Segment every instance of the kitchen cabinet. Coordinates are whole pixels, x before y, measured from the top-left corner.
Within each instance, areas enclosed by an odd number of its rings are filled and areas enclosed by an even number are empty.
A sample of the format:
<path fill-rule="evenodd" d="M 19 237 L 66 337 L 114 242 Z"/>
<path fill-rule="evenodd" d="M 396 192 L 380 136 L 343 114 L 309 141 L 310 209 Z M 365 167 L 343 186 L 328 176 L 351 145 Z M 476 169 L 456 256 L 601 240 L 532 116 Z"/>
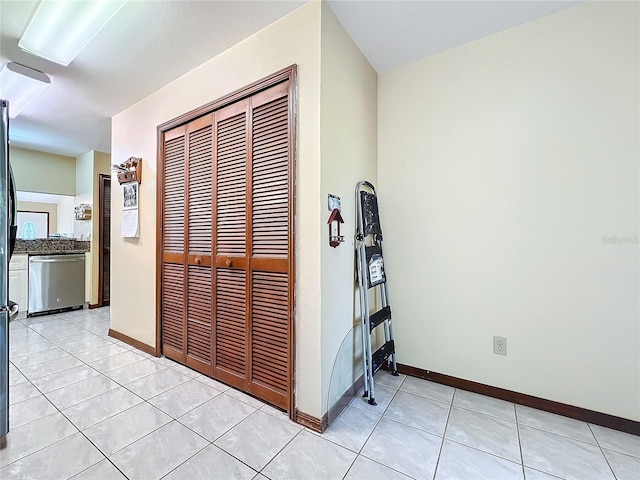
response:
<path fill-rule="evenodd" d="M 17 318 L 25 318 L 27 313 L 28 297 L 28 255 L 24 254 L 14 254 L 9 264 L 9 299 L 19 304 L 19 313 Z"/>

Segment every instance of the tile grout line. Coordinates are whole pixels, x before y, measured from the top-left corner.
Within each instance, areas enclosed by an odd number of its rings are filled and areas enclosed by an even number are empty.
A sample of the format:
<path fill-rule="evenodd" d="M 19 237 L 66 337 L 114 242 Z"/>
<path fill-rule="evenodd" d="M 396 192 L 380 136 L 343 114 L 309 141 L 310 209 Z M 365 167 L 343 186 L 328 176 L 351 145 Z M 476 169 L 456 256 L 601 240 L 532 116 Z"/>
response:
<path fill-rule="evenodd" d="M 242 403 L 254 409 L 252 413 L 243 419 L 239 421 L 220 435 L 214 440 L 210 441 L 184 423 L 180 422 L 178 418 L 176 418 L 152 404 L 148 401 L 172 389 L 184 384 L 191 380 L 198 380 L 194 377 L 179 385 L 177 385 L 148 399 L 141 397 L 127 388 L 126 385 L 120 385 L 129 391 L 143 400 L 143 403 L 148 403 L 152 407 L 157 409 L 170 418 L 171 418 L 171 421 L 161 426 L 149 433 L 125 446 L 116 452 L 111 455 L 114 455 L 137 442 L 150 435 L 156 432 L 160 429 L 168 425 L 174 421 L 191 432 L 195 434 L 204 440 L 208 443 L 208 445 L 199 450 L 192 455 L 186 459 L 173 469 L 165 474 L 163 477 L 167 475 L 176 469 L 199 453 L 207 447 L 212 445 L 219 449 L 225 453 L 231 456 L 245 465 L 255 472 L 256 470 L 252 467 L 246 463 L 229 452 L 214 444 L 214 442 L 230 431 L 245 420 L 261 409 L 252 406 L 246 403 L 239 399 L 234 398 L 230 395 L 226 395 L 232 399 Z M 226 390 L 221 392 L 214 388 L 210 386 L 200 382 L 201 384 L 218 391 L 218 395 L 211 398 L 199 405 L 186 412 L 179 417 L 181 417 L 207 403 L 222 394 L 226 394 Z M 165 367 L 165 369 L 170 369 L 170 367 Z M 146 378 L 145 376 L 140 378 Z M 297 436 L 299 432 L 295 434 Z M 276 457 L 274 456 L 272 459 Z"/>
<path fill-rule="evenodd" d="M 198 450 L 192 455 L 190 456 L 178 465 L 164 474 L 160 477 L 159 478 L 160 480 L 166 477 L 179 468 L 185 463 L 187 462 L 203 451 L 207 448 L 208 448 L 213 444 L 204 439 L 209 443 L 202 448 Z"/>
<path fill-rule="evenodd" d="M 148 374 L 124 384 L 117 381 L 110 377 L 109 371 L 103 372 L 94 367 L 76 355 L 79 353 L 102 348 L 109 346 L 109 343 L 116 345 L 116 343 L 111 341 L 109 337 L 105 337 L 96 332 L 92 332 L 81 326 L 61 317 L 60 320 L 92 334 L 105 341 L 105 345 L 101 345 L 78 351 L 75 354 L 67 350 L 66 347 L 57 343 L 62 339 L 71 339 L 74 335 L 60 337 L 60 339 L 55 340 L 51 340 L 29 326 L 22 323 L 24 328 L 20 327 L 19 331 L 29 329 L 37 335 L 41 337 L 47 342 L 79 361 L 84 365 L 95 371 L 100 375 L 105 377 L 115 384 L 117 388 L 121 387 L 126 391 L 141 399 L 140 403 L 124 410 L 93 425 L 94 426 L 129 410 L 143 403 L 147 403 L 153 408 L 157 409 L 170 418 L 169 422 L 157 428 L 138 439 L 115 452 L 111 455 L 114 455 L 129 447 L 139 441 L 155 433 L 159 430 L 175 421 L 176 422 L 190 432 L 200 437 L 202 436 L 186 425 L 182 424 L 177 418 L 152 404 L 151 400 L 172 390 L 176 389 L 193 380 L 204 386 L 208 387 L 214 390 L 218 390 L 203 381 L 209 377 L 199 374 L 194 377 L 188 375 L 161 362 L 159 362 L 157 358 L 145 356 L 141 359 L 113 370 L 112 371 L 138 363 L 144 360 L 149 359 L 163 368 Z M 183 382 L 146 399 L 130 389 L 127 385 L 134 383 L 163 371 L 167 371 L 167 369 L 189 378 Z M 69 438 L 77 433 L 81 433 L 86 440 L 95 448 L 122 474 L 126 477 L 124 474 L 103 451 L 98 448 L 76 425 L 66 414 L 50 400 L 48 395 L 64 388 L 71 387 L 83 381 L 98 377 L 90 377 L 60 388 L 51 391 L 45 394 L 36 386 L 30 378 L 26 376 L 20 368 L 12 362 L 10 363 L 16 372 L 23 376 L 26 381 L 21 383 L 28 383 L 40 396 L 53 405 L 55 411 L 49 414 L 27 423 L 23 425 L 28 425 L 33 422 L 57 413 L 61 413 L 64 418 L 69 421 L 78 432 L 50 444 L 6 465 L 7 466 L 13 463 L 27 458 L 34 454 L 59 443 Z M 378 417 L 371 431 L 360 448 L 356 452 L 355 458 L 349 465 L 343 478 L 349 473 L 360 456 L 392 470 L 396 470 L 375 460 L 365 456 L 361 453 L 366 445 L 370 440 L 373 434 L 383 418 L 429 434 L 433 433 L 418 427 L 385 417 L 386 411 L 389 409 L 392 402 L 397 399 L 398 392 L 407 393 L 441 403 L 445 403 L 440 400 L 410 392 L 401 389 L 406 378 L 400 382 L 399 387 L 392 387 L 388 385 L 380 384 L 394 391 L 389 401 L 380 414 L 374 413 Z M 247 416 L 233 425 L 211 442 L 205 439 L 207 445 L 195 452 L 177 466 L 168 472 L 163 474 L 163 477 L 170 474 L 207 448 L 213 446 L 249 468 L 255 472 L 254 468 L 221 447 L 214 443 L 237 427 L 239 425 L 253 416 L 268 404 L 260 402 L 264 404 L 258 408 L 246 402 L 227 393 L 228 387 L 226 391 L 218 392 L 215 396 L 192 408 L 180 416 L 184 415 L 198 408 L 217 397 L 222 393 L 226 394 L 230 398 L 252 407 L 253 411 Z M 562 438 L 583 444 L 594 445 L 591 443 L 541 428 L 523 424 L 521 425 L 515 405 L 512 405 L 514 409 L 516 429 L 523 477 L 526 477 L 522 443 L 520 430 L 523 426 Z M 440 448 L 437 456 L 434 478 L 438 470 L 446 434 L 454 403 L 455 396 L 459 389 L 454 389 L 454 394 L 449 404 L 449 408 L 445 425 L 445 429 L 442 435 Z M 259 472 L 263 473 L 270 464 L 299 436 L 301 431 L 308 430 L 304 428 L 299 428 L 298 432 L 275 453 Z M 600 455 L 604 456 L 607 463 L 615 478 L 615 473 L 609 461 L 604 452 L 604 449 L 595 435 L 592 426 L 587 422 L 583 422 L 587 424 L 598 448 Z M 502 457 L 456 441 L 449 440 L 453 442 L 494 457 L 498 458 L 514 463 L 513 460 L 507 459 Z M 458 406 L 459 408 L 470 411 L 476 414 L 488 417 L 509 421 L 509 420 L 469 408 Z M 111 392 L 114 390 L 109 390 L 98 395 L 84 399 L 80 402 L 64 408 L 68 409 L 87 401 L 94 399 Z M 316 435 L 322 439 L 349 451 L 354 451 L 320 435 Z M 349 403 L 349 406 L 371 413 L 373 413 L 367 406 L 358 407 Z M 267 414 L 284 422 L 285 418 L 280 418 L 270 411 L 263 411 Z M 74 474 L 74 477 L 103 461 L 101 460 L 79 472 Z M 24 358 L 41 352 L 34 352 L 12 358 Z M 18 405 L 22 403 L 39 397 L 37 396 L 23 400 L 12 405 Z M 75 368 L 77 367 L 69 367 L 71 368 L 51 373 L 51 375 Z M 105 359 L 115 355 L 123 354 L 127 352 L 120 352 L 113 355 L 108 355 Z M 345 413 L 345 409 L 336 420 L 339 420 Z M 83 342 L 72 342 L 68 345 L 75 345 Z M 85 332 L 79 332 L 77 334 L 82 336 Z M 136 353 L 135 349 L 126 351 Z M 32 365 L 37 365 L 45 362 L 39 362 Z M 51 350 L 42 350 L 43 353 Z M 176 366 L 181 366 L 181 364 L 176 363 Z M 630 458 L 636 458 L 632 454 Z M 41 343 L 39 342 L 32 344 L 35 345 Z M 97 358 L 95 361 L 102 360 Z M 97 318 L 102 315 L 96 315 Z M 38 338 L 33 337 L 35 341 Z"/>
<path fill-rule="evenodd" d="M 446 433 L 450 418 L 453 407 L 453 403 L 454 401 L 455 395 L 458 390 L 459 389 L 455 388 L 453 394 L 451 398 L 451 403 L 450 403 L 444 430 L 442 434 L 442 439 L 440 447 L 436 461 L 436 464 L 434 468 L 433 477 L 431 478 L 435 479 L 437 472 L 444 444 Z"/>
<path fill-rule="evenodd" d="M 520 435 L 520 426 L 518 420 L 518 414 L 517 409 L 515 404 L 513 404 L 515 422 L 516 426 L 517 437 L 520 456 L 521 464 L 523 479 L 526 479 L 525 466 L 524 461 L 524 457 L 522 449 L 522 441 Z"/>
<path fill-rule="evenodd" d="M 495 419 L 502 420 L 512 423 L 516 423 L 515 420 L 511 420 L 500 416 L 488 413 L 468 407 L 460 405 L 457 405 L 452 403 L 452 407 L 454 406 L 457 408 L 465 410 L 471 412 L 479 414 L 490 417 Z M 511 405 L 515 407 L 515 403 Z"/>
<path fill-rule="evenodd" d="M 104 376 L 118 385 L 136 396 L 142 400 L 142 402 L 135 405 L 126 409 L 99 422 L 87 428 L 91 428 L 99 424 L 131 409 L 147 401 L 146 400 L 125 387 L 125 386 L 115 380 L 109 376 L 104 374 L 93 367 L 79 358 L 75 357 L 74 353 L 65 350 L 73 356 L 85 364 L 85 365 L 94 370 L 99 374 Z M 84 432 L 84 431 L 79 429 L 74 422 L 61 411 L 60 412 L 77 430 L 95 447 L 116 470 L 122 474 L 125 479 L 129 479 L 129 477 L 111 460 L 110 456 L 100 449 Z M 94 396 L 86 400 L 94 399 L 109 392 L 116 389 L 112 389 L 111 391 L 105 392 L 100 395 Z M 86 469 L 82 471 L 77 473 L 75 476 L 87 470 L 95 465 L 100 462 L 98 462 L 95 464 L 90 466 Z M 167 422 L 169 423 L 163 425 L 156 429 L 152 433 L 156 431 L 171 422 Z M 135 441 L 123 447 L 123 449 L 127 447 L 135 442 Z M 57 410 L 57 406 L 51 402 L 54 406 Z M 77 405 L 84 402 L 79 402 Z M 158 407 L 152 406 L 156 409 Z M 118 452 L 114 452 L 113 455 Z M 140 440 L 141 438 L 137 440 L 136 441 Z M 104 339 L 108 341 L 108 339 Z M 168 414 L 169 418 L 171 418 Z M 118 451 L 122 450 L 122 449 L 118 450 Z M 114 342 L 109 342 L 112 343 Z M 63 348 L 65 347 L 60 347 Z M 123 353 L 125 352 L 120 352 Z M 81 382 L 76 382 L 79 383 Z M 76 384 L 71 384 L 74 385 Z M 72 407 L 67 407 L 70 408 Z"/>
<path fill-rule="evenodd" d="M 548 430 L 538 427 L 525 424 L 519 424 L 519 426 L 529 428 L 541 432 L 559 437 L 563 439 L 594 447 L 601 448 L 599 443 L 592 443 L 572 437 L 559 433 Z M 583 422 L 586 423 L 588 422 Z M 622 452 L 617 452 L 620 453 Z M 596 441 L 597 442 L 597 438 Z"/>
<path fill-rule="evenodd" d="M 594 432 L 591 426 L 592 425 L 587 422 L 586 422 L 589 429 L 589 430 L 593 436 L 600 451 L 600 452 L 604 458 L 612 474 L 614 479 L 618 478 L 608 458 L 605 453 L 601 444 Z"/>
<path fill-rule="evenodd" d="M 156 371 L 149 374 L 133 380 L 130 382 L 125 383 L 121 383 L 109 376 L 107 372 L 103 373 L 94 368 L 86 361 L 77 357 L 74 353 L 70 352 L 63 347 L 58 345 L 59 348 L 75 358 L 90 368 L 97 371 L 101 375 L 107 378 L 118 385 L 142 400 L 141 402 L 124 410 L 104 419 L 86 428 L 91 428 L 96 425 L 127 411 L 143 403 L 147 403 L 153 408 L 157 409 L 167 416 L 173 420 L 171 421 L 177 421 L 181 425 L 188 429 L 197 435 L 200 436 L 197 432 L 193 431 L 192 429 L 185 425 L 176 418 L 170 415 L 149 402 L 149 400 L 165 393 L 168 391 L 178 387 L 192 380 L 198 381 L 198 378 L 194 377 L 190 377 L 180 372 L 157 361 L 153 358 L 145 358 L 142 360 L 140 362 L 148 359 L 159 365 L 163 367 L 162 369 Z M 129 384 L 150 376 L 162 371 L 168 370 L 169 369 L 188 378 L 186 381 L 174 386 L 163 392 L 159 392 L 158 394 L 153 396 L 148 399 L 146 399 L 130 389 L 126 386 Z M 206 403 L 212 399 L 222 394 L 227 393 L 224 391 L 220 391 L 202 382 L 198 382 L 203 385 L 213 389 L 214 390 L 218 391 L 218 395 L 215 396 L 190 410 L 191 411 Z M 94 399 L 98 397 L 109 393 L 119 387 L 115 387 L 114 389 L 110 390 L 86 399 L 81 402 L 76 403 L 78 404 L 71 405 L 65 408 L 70 408 L 81 403 L 85 401 Z M 169 422 L 161 426 L 157 429 L 144 436 L 132 443 L 127 445 L 121 449 L 117 451 L 119 451 L 127 447 L 150 434 L 156 431 L 171 422 Z M 230 395 L 227 395 L 228 397 L 241 402 L 246 405 L 248 405 L 255 409 L 251 416 L 255 411 L 260 410 L 247 403 Z M 89 378 L 59 388 L 48 393 L 75 385 L 83 381 L 95 377 L 89 377 Z M 77 428 L 74 422 L 68 417 L 53 403 L 54 408 L 55 408 Z M 104 346 L 93 347 L 89 349 L 81 350 L 81 351 L 87 351 L 92 350 L 96 348 L 102 348 L 109 345 L 102 345 Z M 51 403 L 53 402 L 49 399 L 47 395 L 41 392 L 42 395 Z M 118 368 L 123 368 L 127 366 L 132 365 L 139 362 L 133 362 L 129 364 Z M 228 431 L 238 425 L 236 424 L 226 431 Z M 110 355 L 103 358 L 107 358 L 114 355 Z M 72 322 L 66 322 L 72 325 Z M 97 449 L 99 450 L 104 454 L 101 449 Z M 240 423 L 244 420 L 242 420 L 237 423 Z M 50 374 L 56 373 L 55 371 Z M 125 353 L 124 351 L 119 353 Z M 28 377 L 24 377 L 28 380 Z M 61 337 L 64 338 L 69 338 L 67 337 Z M 99 358 L 95 360 L 100 360 Z M 175 365 L 180 365 L 179 363 Z M 74 366 L 70 368 L 75 368 Z M 187 413 L 186 411 L 183 415 Z M 207 442 L 209 440 L 205 439 Z M 208 443 L 213 443 L 212 441 Z M 108 339 L 104 339 L 108 341 Z M 36 389 L 35 385 L 33 385 Z M 114 369 L 112 370 L 118 370 Z"/>
<path fill-rule="evenodd" d="M 486 455 L 500 459 L 511 463 L 515 465 L 520 465 L 522 464 L 511 459 L 489 452 L 485 451 L 473 446 L 465 444 L 455 440 L 450 439 L 446 439 L 446 440 L 476 451 Z M 446 432 L 446 426 L 445 431 L 442 436 L 438 434 L 410 424 L 394 419 L 386 418 L 389 421 L 403 425 L 408 427 L 428 434 L 434 436 L 439 437 L 445 439 L 444 436 Z M 514 422 L 498 417 L 491 416 L 474 410 L 464 409 L 464 410 L 479 414 L 485 416 L 514 423 Z M 450 405 L 449 415 L 453 408 L 454 407 L 463 408 L 453 404 L 453 397 Z M 364 457 L 375 462 L 383 465 L 388 468 L 391 468 L 369 457 Z M 402 391 L 405 393 L 409 393 L 410 392 Z M 446 403 L 440 401 L 438 403 Z M 404 476 L 408 474 L 403 473 Z M 448 418 L 446 423 L 448 424 Z M 422 397 L 425 398 L 430 398 L 428 397 Z M 333 441 L 328 439 L 326 440 Z"/>
<path fill-rule="evenodd" d="M 306 431 L 304 427 L 300 428 L 298 432 L 287 442 L 285 444 L 282 448 L 275 453 L 272 457 L 258 472 L 259 474 L 263 474 L 266 478 L 270 478 L 272 477 L 268 477 L 262 473 L 287 447 L 289 445 L 302 433 L 300 432 Z"/>
<path fill-rule="evenodd" d="M 106 460 L 119 472 L 121 473 L 124 478 L 128 480 L 129 478 L 124 472 L 120 470 L 116 464 L 112 461 L 111 460 L 108 455 L 99 448 L 84 432 L 85 431 L 80 430 L 76 424 L 59 409 L 57 405 L 50 400 L 49 397 L 34 385 L 34 386 L 47 400 L 57 411 L 59 413 L 77 430 L 80 435 L 81 435 L 105 458 L 99 461 L 76 473 L 70 477 L 68 478 L 70 479 L 78 475 L 96 465 L 104 460 Z M 79 359 L 73 355 L 73 353 L 66 351 L 76 358 L 82 362 L 83 361 Z M 67 386 L 75 385 L 81 382 L 77 382 Z M 92 397 L 87 400 L 90 400 L 94 398 L 95 398 L 100 395 L 97 395 L 96 397 Z M 55 445 L 55 443 L 50 445 L 44 448 L 47 448 L 53 445 Z M 85 363 L 88 367 L 94 369 L 90 366 Z M 83 402 L 79 402 L 79 403 L 75 405 L 78 405 Z M 94 370 L 100 374 L 98 370 Z M 105 392 L 101 395 L 105 395 L 103 394 L 109 392 Z M 106 377 L 112 380 L 114 380 L 108 377 Z M 66 387 L 61 387 L 64 388 Z M 100 423 L 102 422 L 97 422 Z"/>
<path fill-rule="evenodd" d="M 349 466 L 346 471 L 342 478 L 344 480 L 355 463 L 360 455 L 360 453 L 364 447 L 371 437 L 376 428 L 382 419 L 382 415 L 380 415 L 376 421 L 371 431 L 365 440 L 360 448 L 356 451 L 356 455 L 354 459 Z M 341 413 L 335 421 L 336 423 L 344 415 L 347 409 L 351 404 L 349 403 L 345 409 Z M 331 442 L 331 439 L 324 439 L 327 440 Z M 392 400 L 395 396 L 395 392 L 392 398 Z M 343 448 L 347 448 L 341 445 Z M 398 391 L 396 388 L 396 393 Z M 359 395 L 359 393 L 356 394 Z"/>
<path fill-rule="evenodd" d="M 522 465 L 522 464 L 513 460 L 494 453 L 488 452 L 481 449 L 477 447 L 463 443 L 459 441 L 448 438 L 445 439 L 450 442 L 467 448 L 498 459 L 511 463 L 515 465 Z"/>
<path fill-rule="evenodd" d="M 83 431 L 79 429 L 71 419 L 70 419 L 52 402 L 48 398 L 38 387 L 32 384 L 32 385 L 57 411 L 28 423 L 25 425 L 41 419 L 55 414 L 56 412 L 63 416 L 77 431 L 77 432 L 50 444 L 29 454 L 15 460 L 2 467 L 3 468 L 26 458 L 69 438 L 77 433 L 81 434 L 96 450 L 106 458 L 100 460 L 81 471 L 74 474 L 71 478 L 88 469 L 105 459 L 109 461 L 119 472 L 120 470 L 117 466 L 110 461 L 109 457 L 86 436 Z M 128 479 L 128 478 L 122 471 L 121 473 Z"/>
<path fill-rule="evenodd" d="M 127 411 L 143 403 L 147 403 L 153 408 L 157 409 L 167 416 L 172 419 L 167 423 L 162 425 L 138 439 L 124 446 L 117 451 L 111 454 L 114 455 L 137 442 L 156 432 L 160 429 L 174 421 L 198 436 L 204 440 L 208 443 L 208 445 L 199 450 L 192 455 L 183 462 L 182 462 L 176 467 L 165 475 L 164 476 L 168 475 L 172 471 L 179 467 L 181 465 L 186 462 L 194 456 L 201 452 L 203 449 L 210 445 L 213 445 L 242 463 L 246 465 L 253 471 L 255 471 L 252 467 L 230 453 L 215 444 L 214 442 L 230 431 L 238 425 L 248 418 L 253 415 L 263 407 L 257 408 L 252 406 L 245 402 L 230 395 L 227 395 L 227 397 L 240 402 L 253 408 L 254 408 L 254 412 L 253 412 L 248 416 L 238 422 L 228 429 L 221 435 L 215 440 L 211 442 L 207 439 L 203 437 L 197 432 L 196 432 L 186 425 L 185 425 L 176 418 L 170 415 L 149 402 L 149 400 L 165 393 L 168 391 L 178 387 L 189 381 L 193 380 L 197 381 L 198 379 L 195 377 L 189 377 L 189 379 L 184 382 L 169 389 L 164 392 L 161 392 L 148 399 L 143 398 L 136 393 L 129 389 L 126 385 L 142 379 L 164 370 L 170 369 L 172 367 L 168 367 L 152 360 L 153 362 L 164 366 L 164 368 L 150 374 L 131 381 L 126 384 L 122 384 L 107 375 L 102 375 L 108 378 L 119 386 L 123 388 L 142 400 L 143 401 L 107 418 L 100 421 L 95 424 L 86 428 L 91 428 L 118 415 Z M 106 458 L 115 468 L 127 478 L 124 474 L 113 462 L 107 454 L 103 451 L 88 438 L 84 432 L 84 431 L 79 429 L 77 425 L 54 404 L 50 400 L 42 391 L 32 384 L 33 387 L 40 392 L 40 393 L 56 410 L 59 413 L 73 425 L 76 429 L 80 433 Z M 199 383 L 212 389 L 218 391 L 217 395 L 188 411 L 191 411 L 198 407 L 203 405 L 214 398 L 215 398 L 222 394 L 226 394 L 226 391 L 220 391 L 210 386 L 200 382 Z M 89 398 L 77 403 L 66 408 L 71 408 L 71 407 L 79 404 L 84 402 L 84 401 L 91 400 L 98 397 L 108 393 L 114 389 Z M 67 351 L 71 355 L 75 358 L 80 361 L 88 367 L 93 368 L 83 360 L 78 358 L 72 353 Z M 52 392 L 70 386 L 75 385 L 80 382 L 75 383 L 71 384 L 52 391 Z M 90 468 L 96 464 L 94 464 L 79 472 L 73 476 L 75 476 Z M 58 443 L 59 442 L 55 442 L 47 446 L 43 447 L 43 449 Z M 294 436 L 291 440 L 297 436 L 302 429 L 301 427 L 298 432 Z M 40 450 L 21 458 L 25 458 L 35 453 L 36 453 Z M 25 377 L 29 383 L 33 383 L 26 376 Z M 277 454 L 273 456 L 271 460 L 268 463 L 276 457 L 280 450 Z M 90 377 L 84 380 L 87 380 L 95 377 Z M 172 369 L 174 371 L 177 373 L 181 373 L 174 370 Z M 262 412 L 266 414 L 268 412 Z M 96 348 L 101 348 L 100 346 Z M 75 368 L 74 366 L 70 368 Z M 187 413 L 186 411 L 183 415 Z M 38 419 L 33 421 L 40 420 Z M 266 403 L 263 405 L 267 405 Z M 281 419 L 277 419 L 281 421 Z M 61 441 L 65 439 L 59 440 Z M 185 376 L 187 375 L 182 374 Z M 33 422 L 27 422 L 32 423 Z M 125 352 L 120 352 L 123 353 Z M 100 373 L 102 372 L 97 372 Z M 32 397 L 35 398 L 37 397 Z M 45 417 L 40 417 L 43 418 Z M 278 417 L 273 417 L 276 418 Z"/>
<path fill-rule="evenodd" d="M 396 395 L 400 390 L 400 388 L 406 378 L 406 375 L 397 387 L 381 384 L 388 388 L 392 388 L 396 391 L 392 396 L 387 406 L 381 415 L 374 414 L 379 417 L 378 418 L 374 426 L 362 445 L 356 453 L 356 456 L 343 477 L 344 480 L 359 457 L 365 458 L 389 469 L 411 478 L 411 476 L 397 470 L 396 469 L 364 455 L 361 453 L 367 443 L 370 439 L 383 418 L 384 417 L 384 413 L 394 399 Z M 353 451 L 335 442 L 330 439 L 325 438 L 325 440 L 348 450 Z M 360 409 L 372 413 L 370 409 Z M 336 421 L 345 413 L 343 411 Z M 394 420 L 386 418 L 391 421 L 395 421 Z M 350 402 L 347 406 L 351 406 Z"/>
<path fill-rule="evenodd" d="M 259 409 L 255 409 L 255 411 L 250 414 L 246 417 L 227 430 L 213 441 L 210 442 L 209 440 L 203 437 L 188 426 L 183 424 L 176 419 L 176 421 L 189 430 L 205 439 L 209 444 L 181 463 L 169 472 L 163 475 L 162 479 L 174 471 L 187 462 L 196 455 L 201 452 L 206 448 L 210 446 L 217 448 L 226 454 L 245 465 L 257 474 L 253 476 L 256 477 L 260 472 L 255 470 L 252 466 L 247 464 L 246 462 L 219 446 L 215 444 L 215 440 L 216 441 L 228 433 L 234 428 L 252 416 L 259 411 L 262 411 Z M 267 464 L 270 463 L 277 454 L 271 458 Z M 291 440 L 300 433 L 298 431 Z M 218 395 L 210 399 L 211 400 L 217 397 Z M 208 401 L 200 405 L 201 406 L 208 402 Z M 190 410 L 191 411 L 199 407 L 195 407 L 194 409 Z M 219 392 L 222 394 L 223 392 Z M 262 412 L 266 414 L 266 412 Z"/>

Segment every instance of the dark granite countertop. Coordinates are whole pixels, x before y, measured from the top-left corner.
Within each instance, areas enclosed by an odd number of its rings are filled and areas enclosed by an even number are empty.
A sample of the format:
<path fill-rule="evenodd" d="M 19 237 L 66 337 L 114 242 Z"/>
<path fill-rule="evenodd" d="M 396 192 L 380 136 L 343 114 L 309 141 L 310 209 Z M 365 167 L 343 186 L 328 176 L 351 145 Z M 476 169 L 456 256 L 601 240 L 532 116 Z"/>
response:
<path fill-rule="evenodd" d="M 17 239 L 14 251 L 14 254 L 29 254 L 33 255 L 42 254 L 59 254 L 84 253 L 90 251 L 90 241 L 83 241 L 72 239 L 54 238 L 52 239 L 39 239 L 31 240 Z"/>
<path fill-rule="evenodd" d="M 64 255 L 79 254 L 83 254 L 88 253 L 87 251 L 77 250 L 67 250 L 63 251 L 55 251 L 53 252 L 49 251 L 33 252 L 35 251 L 27 252 L 14 252 L 14 254 L 19 255 L 39 256 L 46 255 Z"/>

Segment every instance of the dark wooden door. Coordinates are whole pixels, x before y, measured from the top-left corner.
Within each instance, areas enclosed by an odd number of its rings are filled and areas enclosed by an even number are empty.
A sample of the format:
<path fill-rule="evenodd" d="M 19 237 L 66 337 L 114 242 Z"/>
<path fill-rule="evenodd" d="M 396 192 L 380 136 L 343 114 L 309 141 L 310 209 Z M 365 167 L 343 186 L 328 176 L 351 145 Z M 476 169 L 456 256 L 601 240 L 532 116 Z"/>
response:
<path fill-rule="evenodd" d="M 208 115 L 165 133 L 164 137 L 163 214 L 163 261 L 162 284 L 162 352 L 167 356 L 190 366 L 203 373 L 211 374 L 211 353 L 212 349 L 211 326 L 212 309 L 211 292 L 212 204 L 212 116 Z"/>
<path fill-rule="evenodd" d="M 250 323 L 249 344 L 251 349 L 250 368 L 250 392 L 283 408 L 288 408 L 290 393 L 292 389 L 292 358 L 293 278 L 292 272 L 293 258 L 293 164 L 290 140 L 291 136 L 290 101 L 288 94 L 288 84 L 281 84 L 256 95 L 250 99 L 251 126 L 250 131 L 249 185 L 250 185 L 248 229 L 250 289 L 248 298 Z"/>
<path fill-rule="evenodd" d="M 291 286 L 290 274 L 292 186 L 288 84 L 283 83 L 216 112 L 214 122 L 215 194 L 214 199 L 216 218 L 214 236 L 215 284 L 215 351 L 214 376 L 284 408 L 288 408 L 289 391 L 291 387 L 290 342 Z"/>
<path fill-rule="evenodd" d="M 283 82 L 184 125 L 165 132 L 163 137 L 162 214 L 161 339 L 164 354 L 289 411 L 293 387 L 293 154 L 293 119 L 289 82 Z"/>
<path fill-rule="evenodd" d="M 99 178 L 100 182 L 99 189 L 100 206 L 99 211 L 100 218 L 99 223 L 99 306 L 108 306 L 110 303 L 110 251 L 111 247 L 110 243 L 111 221 L 111 176 L 101 174 Z"/>
<path fill-rule="evenodd" d="M 217 111 L 214 116 L 214 150 L 213 154 L 215 161 L 214 184 L 214 201 L 215 223 L 214 238 L 215 260 L 215 273 L 213 297 L 215 301 L 214 320 L 215 330 L 214 353 L 214 376 L 228 383 L 244 390 L 249 390 L 247 381 L 249 350 L 248 346 L 247 297 L 248 266 L 247 257 L 247 211 L 248 197 L 247 181 L 248 115 L 249 101 L 244 100 Z"/>

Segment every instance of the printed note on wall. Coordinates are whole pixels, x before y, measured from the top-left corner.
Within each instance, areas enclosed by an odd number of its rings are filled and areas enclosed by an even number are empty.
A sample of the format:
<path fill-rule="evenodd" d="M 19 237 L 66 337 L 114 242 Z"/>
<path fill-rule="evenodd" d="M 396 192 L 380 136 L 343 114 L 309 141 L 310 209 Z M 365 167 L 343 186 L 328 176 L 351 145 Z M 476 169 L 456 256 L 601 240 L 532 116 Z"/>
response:
<path fill-rule="evenodd" d="M 121 185 L 123 186 L 123 203 L 121 236 L 124 237 L 134 238 L 139 237 L 139 222 L 138 199 L 138 188 L 139 186 L 137 182 L 132 182 Z"/>

